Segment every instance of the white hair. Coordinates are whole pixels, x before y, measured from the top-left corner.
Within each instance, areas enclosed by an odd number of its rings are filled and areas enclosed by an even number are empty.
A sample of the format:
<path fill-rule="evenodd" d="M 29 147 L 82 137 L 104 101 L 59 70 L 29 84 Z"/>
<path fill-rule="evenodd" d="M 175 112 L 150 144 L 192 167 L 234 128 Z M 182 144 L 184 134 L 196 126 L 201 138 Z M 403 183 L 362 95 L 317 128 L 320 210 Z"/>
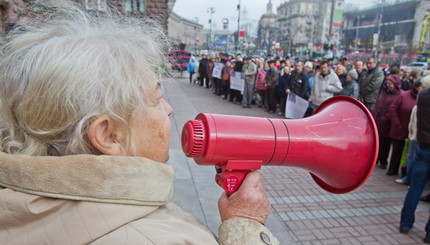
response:
<path fill-rule="evenodd" d="M 136 19 L 107 13 L 102 16 L 91 16 L 85 12 L 73 7 L 58 14 L 61 18 L 54 18 L 46 23 L 39 23 L 34 26 L 26 26 L 25 31 L 8 37 L 8 42 L 2 45 L 0 63 L 0 147 L 3 152 L 32 155 L 51 155 L 50 146 L 55 149 L 58 155 L 92 153 L 97 153 L 87 141 L 87 131 L 90 121 L 101 115 L 107 115 L 120 125 L 126 126 L 133 111 L 139 106 L 144 106 L 149 92 L 146 87 L 158 80 L 157 72 L 165 61 L 167 42 L 164 32 L 158 23 L 147 19 Z"/>
<path fill-rule="evenodd" d="M 430 86 L 430 75 L 425 75 L 427 76 L 422 77 L 420 81 L 423 87 L 425 88 L 429 88 Z"/>

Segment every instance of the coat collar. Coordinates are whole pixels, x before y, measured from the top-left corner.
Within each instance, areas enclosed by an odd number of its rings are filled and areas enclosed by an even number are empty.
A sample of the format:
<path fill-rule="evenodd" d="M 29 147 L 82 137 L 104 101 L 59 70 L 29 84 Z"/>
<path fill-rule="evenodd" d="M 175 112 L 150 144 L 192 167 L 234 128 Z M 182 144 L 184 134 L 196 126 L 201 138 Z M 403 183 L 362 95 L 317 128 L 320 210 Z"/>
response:
<path fill-rule="evenodd" d="M 92 201 L 106 203 L 128 204 L 158 206 L 163 205 L 171 200 L 173 191 L 173 167 L 144 158 L 85 155 L 76 155 L 56 157 L 48 156 L 29 156 L 0 153 L 0 185 L 21 192 L 48 197 L 75 200 Z"/>

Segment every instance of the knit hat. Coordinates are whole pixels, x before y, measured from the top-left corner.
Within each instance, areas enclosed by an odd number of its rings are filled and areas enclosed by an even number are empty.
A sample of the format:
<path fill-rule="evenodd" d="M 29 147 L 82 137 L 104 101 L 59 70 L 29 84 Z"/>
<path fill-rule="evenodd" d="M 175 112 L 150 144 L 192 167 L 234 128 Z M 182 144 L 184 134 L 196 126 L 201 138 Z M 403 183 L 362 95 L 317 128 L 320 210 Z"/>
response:
<path fill-rule="evenodd" d="M 357 80 L 358 78 L 358 74 L 356 70 L 355 69 L 351 69 L 348 73 L 349 77 L 350 75 L 353 80 Z"/>
<path fill-rule="evenodd" d="M 308 61 L 306 63 L 305 61 L 304 67 L 309 67 L 311 70 L 313 67 L 313 66 L 312 62 Z"/>

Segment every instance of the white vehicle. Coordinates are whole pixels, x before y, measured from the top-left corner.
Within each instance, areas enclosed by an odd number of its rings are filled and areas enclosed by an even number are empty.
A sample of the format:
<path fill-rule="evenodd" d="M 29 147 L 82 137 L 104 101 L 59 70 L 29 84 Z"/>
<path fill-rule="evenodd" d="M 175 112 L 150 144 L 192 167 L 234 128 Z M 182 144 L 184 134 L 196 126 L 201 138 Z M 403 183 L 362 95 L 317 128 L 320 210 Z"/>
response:
<path fill-rule="evenodd" d="M 428 68 L 429 67 L 427 62 L 411 62 L 413 63 L 409 63 L 405 68 L 408 68 L 412 70 L 418 70 L 423 72 L 427 70 Z"/>

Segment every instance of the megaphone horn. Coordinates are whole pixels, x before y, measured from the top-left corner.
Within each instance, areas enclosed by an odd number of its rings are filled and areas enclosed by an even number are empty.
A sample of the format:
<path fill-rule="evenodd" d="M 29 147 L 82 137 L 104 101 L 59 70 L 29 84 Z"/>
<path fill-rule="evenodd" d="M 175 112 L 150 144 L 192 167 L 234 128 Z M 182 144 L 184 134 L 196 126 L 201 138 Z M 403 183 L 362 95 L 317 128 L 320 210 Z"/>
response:
<path fill-rule="evenodd" d="M 345 96 L 335 96 L 325 101 L 317 108 L 312 116 L 301 119 L 285 119 L 250 117 L 200 113 L 194 120 L 187 121 L 182 132 L 182 147 L 185 154 L 189 157 L 193 157 L 196 163 L 200 165 L 216 165 L 219 172 L 217 176 L 217 182 L 230 194 L 237 190 L 246 173 L 254 169 L 258 169 L 263 165 L 292 166 L 307 169 L 314 180 L 320 187 L 329 192 L 338 194 L 350 192 L 361 186 L 369 177 L 376 163 L 377 159 L 379 142 L 377 128 L 372 116 L 365 106 L 353 98 Z"/>

